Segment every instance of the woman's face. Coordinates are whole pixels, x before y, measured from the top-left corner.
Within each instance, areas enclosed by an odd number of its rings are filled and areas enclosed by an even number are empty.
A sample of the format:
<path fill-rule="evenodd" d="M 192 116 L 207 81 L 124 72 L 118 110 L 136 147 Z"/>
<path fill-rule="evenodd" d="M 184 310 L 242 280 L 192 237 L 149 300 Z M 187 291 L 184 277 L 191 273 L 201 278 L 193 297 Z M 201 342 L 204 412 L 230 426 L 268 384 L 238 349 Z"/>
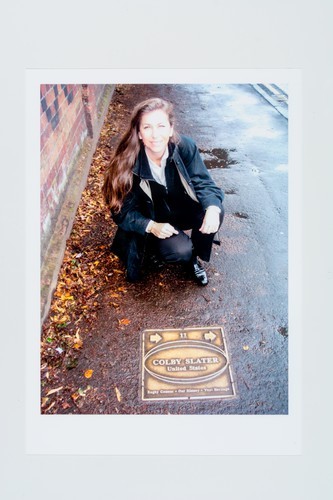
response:
<path fill-rule="evenodd" d="M 139 136 L 146 148 L 148 155 L 153 159 L 159 159 L 163 156 L 166 147 L 173 132 L 173 128 L 169 121 L 168 115 L 162 110 L 155 110 L 143 114 L 141 120 L 139 130 Z"/>

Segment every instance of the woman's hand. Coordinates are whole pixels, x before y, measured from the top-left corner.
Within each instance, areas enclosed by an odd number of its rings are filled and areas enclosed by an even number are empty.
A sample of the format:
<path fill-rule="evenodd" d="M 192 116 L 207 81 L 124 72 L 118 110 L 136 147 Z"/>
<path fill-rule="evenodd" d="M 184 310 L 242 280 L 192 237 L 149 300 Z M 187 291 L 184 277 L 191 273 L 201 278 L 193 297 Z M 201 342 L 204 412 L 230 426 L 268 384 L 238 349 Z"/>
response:
<path fill-rule="evenodd" d="M 178 234 L 178 232 L 173 226 L 168 223 L 160 223 L 154 222 L 151 228 L 150 232 L 155 236 L 161 239 L 165 239 L 168 238 L 174 234 Z"/>
<path fill-rule="evenodd" d="M 200 231 L 204 234 L 208 234 L 215 233 L 218 231 L 220 223 L 220 212 L 219 208 L 214 206 L 211 206 L 207 208 L 205 216 L 202 225 L 199 230 Z"/>

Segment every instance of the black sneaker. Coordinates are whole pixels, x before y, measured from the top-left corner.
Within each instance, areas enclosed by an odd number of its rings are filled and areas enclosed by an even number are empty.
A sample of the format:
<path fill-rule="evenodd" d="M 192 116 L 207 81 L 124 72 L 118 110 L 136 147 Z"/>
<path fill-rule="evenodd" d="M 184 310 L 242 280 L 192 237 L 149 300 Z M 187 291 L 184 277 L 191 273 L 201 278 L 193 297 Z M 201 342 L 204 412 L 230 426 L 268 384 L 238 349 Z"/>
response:
<path fill-rule="evenodd" d="M 206 286 L 208 283 L 208 279 L 206 271 L 204 269 L 199 263 L 195 257 L 192 262 L 192 271 L 194 275 L 194 278 L 197 283 L 202 286 Z"/>

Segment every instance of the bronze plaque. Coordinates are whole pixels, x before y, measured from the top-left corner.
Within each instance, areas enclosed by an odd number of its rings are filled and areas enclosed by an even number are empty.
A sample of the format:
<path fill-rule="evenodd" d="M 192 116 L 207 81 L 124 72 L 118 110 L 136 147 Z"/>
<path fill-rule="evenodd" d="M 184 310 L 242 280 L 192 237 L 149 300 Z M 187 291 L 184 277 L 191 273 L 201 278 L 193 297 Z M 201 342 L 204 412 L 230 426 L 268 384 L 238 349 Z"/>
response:
<path fill-rule="evenodd" d="M 235 396 L 235 392 L 223 328 L 219 327 L 202 327 L 196 328 L 156 330 L 145 330 L 142 334 L 142 400 L 196 399 L 217 398 L 231 398 Z"/>

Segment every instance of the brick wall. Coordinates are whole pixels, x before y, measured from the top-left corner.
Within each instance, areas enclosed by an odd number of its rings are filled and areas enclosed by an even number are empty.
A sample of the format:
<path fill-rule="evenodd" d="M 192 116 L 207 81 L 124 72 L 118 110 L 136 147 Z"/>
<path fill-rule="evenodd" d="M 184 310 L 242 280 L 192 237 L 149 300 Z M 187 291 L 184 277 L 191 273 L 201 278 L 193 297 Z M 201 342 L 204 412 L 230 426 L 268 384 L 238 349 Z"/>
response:
<path fill-rule="evenodd" d="M 56 84 L 42 84 L 40 88 L 40 122 L 41 128 L 40 132 L 41 168 L 41 239 L 42 251 L 47 246 L 66 188 L 71 177 L 75 172 L 75 166 L 86 139 L 92 138 L 99 119 L 101 102 L 107 85 Z"/>

